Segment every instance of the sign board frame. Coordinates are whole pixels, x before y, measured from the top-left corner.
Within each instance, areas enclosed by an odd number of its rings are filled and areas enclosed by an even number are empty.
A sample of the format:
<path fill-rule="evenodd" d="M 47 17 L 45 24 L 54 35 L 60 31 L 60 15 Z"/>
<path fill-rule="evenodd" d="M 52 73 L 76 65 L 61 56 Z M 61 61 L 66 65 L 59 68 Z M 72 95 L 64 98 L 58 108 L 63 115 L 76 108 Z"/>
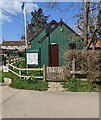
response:
<path fill-rule="evenodd" d="M 31 53 L 27 52 L 26 55 L 26 59 L 27 65 L 38 65 L 38 53 Z"/>
<path fill-rule="evenodd" d="M 31 66 L 33 65 L 41 67 L 40 66 L 40 50 L 26 49 L 25 50 L 25 64 L 30 67 Z M 27 57 L 29 53 L 30 57 L 35 56 L 33 55 L 37 56 L 37 63 L 36 61 L 32 61 L 30 60 L 28 63 L 28 57 Z M 30 63 L 31 62 L 31 65 Z"/>

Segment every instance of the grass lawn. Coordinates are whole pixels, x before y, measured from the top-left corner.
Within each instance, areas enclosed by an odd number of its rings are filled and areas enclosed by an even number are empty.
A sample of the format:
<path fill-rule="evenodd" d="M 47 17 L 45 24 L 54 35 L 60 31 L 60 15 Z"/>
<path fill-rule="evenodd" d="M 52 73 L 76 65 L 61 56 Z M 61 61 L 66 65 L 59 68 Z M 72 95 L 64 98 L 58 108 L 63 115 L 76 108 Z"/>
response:
<path fill-rule="evenodd" d="M 26 79 L 21 79 L 17 76 L 10 72 L 6 73 L 3 72 L 2 77 L 3 75 L 3 79 L 5 77 L 13 79 L 12 80 L 12 84 L 11 82 L 10 87 L 16 88 L 19 89 L 34 90 L 44 91 L 48 89 L 48 83 L 47 82 L 42 80 L 43 79 L 34 79 L 36 78 L 25 80 Z M 27 75 L 30 76 L 28 75 L 33 76 L 33 75 L 36 76 L 43 76 L 43 71 L 29 71 Z M 19 68 L 25 68 L 25 61 L 17 61 L 17 62 L 13 64 L 15 66 Z M 27 72 L 25 71 L 21 71 L 21 75 L 26 75 Z M 16 73 L 20 72 L 18 70 L 14 69 L 12 70 L 15 71 Z M 37 66 L 30 66 L 32 67 L 37 68 Z"/>
<path fill-rule="evenodd" d="M 11 84 L 10 83 L 10 87 L 16 88 L 19 89 L 34 90 L 42 91 L 46 91 L 48 88 L 48 83 L 42 80 L 34 80 L 36 79 L 30 80 L 24 80 L 18 79 L 20 80 L 16 79 L 18 80 L 13 80 Z"/>
<path fill-rule="evenodd" d="M 75 80 L 70 80 L 64 83 L 62 83 L 62 84 L 66 91 L 79 92 L 91 92 L 96 91 L 96 86 L 89 81 Z"/>
<path fill-rule="evenodd" d="M 5 73 L 3 71 L 2 77 L 3 75 L 3 79 L 5 77 L 13 79 L 12 80 L 12 84 L 11 82 L 10 87 L 16 88 L 19 89 L 32 90 L 44 91 L 48 89 L 48 83 L 47 82 L 40 79 L 31 79 L 27 80 L 21 79 L 12 73 L 11 72 Z"/>

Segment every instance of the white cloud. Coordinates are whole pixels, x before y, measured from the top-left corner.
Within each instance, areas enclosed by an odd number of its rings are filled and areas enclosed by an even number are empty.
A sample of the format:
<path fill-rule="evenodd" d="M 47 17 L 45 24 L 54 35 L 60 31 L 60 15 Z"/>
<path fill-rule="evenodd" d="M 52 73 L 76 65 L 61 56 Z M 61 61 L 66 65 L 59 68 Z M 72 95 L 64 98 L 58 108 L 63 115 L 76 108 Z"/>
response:
<path fill-rule="evenodd" d="M 34 10 L 37 10 L 39 8 L 37 4 L 27 3 L 26 5 L 26 9 L 28 13 L 29 13 Z"/>
<path fill-rule="evenodd" d="M 1 5 L 0 3 L 0 11 L 3 11 L 1 12 L 3 13 L 0 12 L 0 21 L 3 21 L 1 22 L 5 21 L 9 22 L 12 21 L 12 20 L 9 14 L 8 13 L 15 15 L 18 15 L 16 14 L 23 12 L 21 10 L 21 6 L 22 4 L 20 0 L 15 0 L 17 1 L 11 0 L 13 1 L 8 0 L 10 1 L 6 0 L 3 0 L 2 3 Z M 37 10 L 38 9 L 38 5 L 34 3 L 33 4 L 33 0 L 27 0 L 26 5 L 26 9 L 27 13 L 29 13 L 34 10 Z"/>

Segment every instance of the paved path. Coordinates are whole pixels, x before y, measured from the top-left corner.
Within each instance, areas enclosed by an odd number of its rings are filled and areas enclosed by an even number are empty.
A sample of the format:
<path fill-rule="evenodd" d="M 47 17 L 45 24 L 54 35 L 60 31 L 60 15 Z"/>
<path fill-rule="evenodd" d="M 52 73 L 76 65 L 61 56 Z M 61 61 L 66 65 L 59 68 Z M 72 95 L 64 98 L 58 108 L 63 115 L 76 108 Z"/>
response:
<path fill-rule="evenodd" d="M 47 91 L 41 92 L 37 91 L 25 90 L 19 90 L 13 89 L 9 87 L 5 86 L 4 85 L 2 90 L 3 100 L 1 105 L 0 103 L 0 108 L 2 105 L 2 116 L 5 118 L 9 117 L 10 118 L 49 118 L 98 118 L 99 116 L 99 93 L 95 93 L 93 92 L 89 93 L 63 92 L 53 92 Z"/>
<path fill-rule="evenodd" d="M 66 91 L 64 89 L 60 83 L 61 82 L 48 82 L 48 87 L 49 87 L 48 91 Z"/>

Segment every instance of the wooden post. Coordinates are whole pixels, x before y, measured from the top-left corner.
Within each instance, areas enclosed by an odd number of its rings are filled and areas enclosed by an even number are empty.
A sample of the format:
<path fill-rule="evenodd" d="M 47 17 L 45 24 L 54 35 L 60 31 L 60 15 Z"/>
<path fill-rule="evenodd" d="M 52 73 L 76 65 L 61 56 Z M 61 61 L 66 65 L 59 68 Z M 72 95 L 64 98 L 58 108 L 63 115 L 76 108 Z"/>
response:
<path fill-rule="evenodd" d="M 19 73 L 21 79 L 21 71 L 19 67 Z"/>
<path fill-rule="evenodd" d="M 45 82 L 46 78 L 46 65 L 43 65 L 43 79 Z"/>
<path fill-rule="evenodd" d="M 11 64 L 11 59 L 9 57 L 9 64 Z"/>

